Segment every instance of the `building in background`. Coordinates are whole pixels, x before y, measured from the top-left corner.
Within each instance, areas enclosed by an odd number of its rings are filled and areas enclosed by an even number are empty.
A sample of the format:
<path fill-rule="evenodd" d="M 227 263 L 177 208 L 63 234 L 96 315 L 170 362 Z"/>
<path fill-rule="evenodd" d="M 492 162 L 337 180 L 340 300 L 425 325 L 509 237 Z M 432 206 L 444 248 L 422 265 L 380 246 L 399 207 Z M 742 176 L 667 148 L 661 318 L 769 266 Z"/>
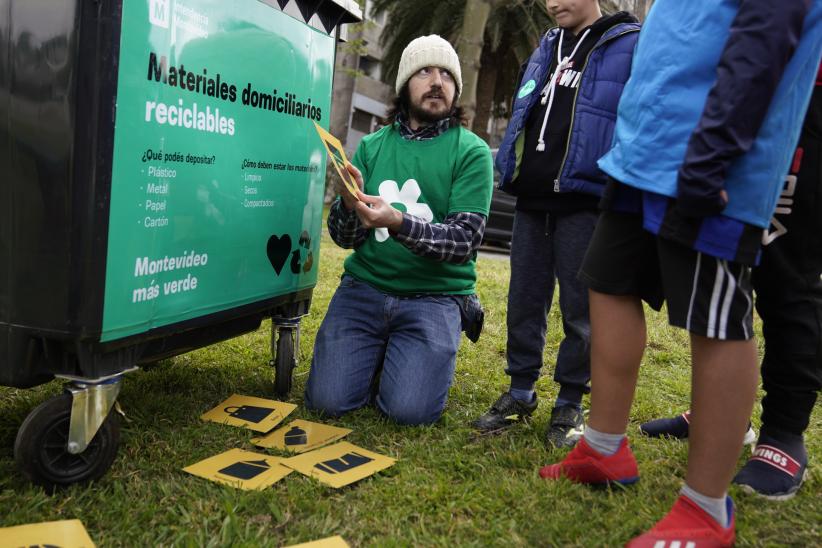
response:
<path fill-rule="evenodd" d="M 386 116 L 394 95 L 393 87 L 380 81 L 382 52 L 380 37 L 385 21 L 385 13 L 375 19 L 372 14 L 372 0 L 365 0 L 364 23 L 349 25 L 347 42 L 338 44 L 330 129 L 332 134 L 338 137 L 343 144 L 347 155 L 352 156 L 362 138 L 377 129 Z"/>
<path fill-rule="evenodd" d="M 380 44 L 380 36 L 385 25 L 386 13 L 373 17 L 373 0 L 364 0 L 364 23 L 347 25 L 345 41 L 338 44 L 330 126 L 330 131 L 341 140 L 349 158 L 353 155 L 362 138 L 380 127 L 385 118 L 394 96 L 393 86 L 381 81 L 383 50 Z M 628 10 L 643 21 L 654 0 L 602 0 L 603 7 L 607 9 Z M 488 126 L 484 136 L 492 147 L 499 143 L 507 122 L 505 115 L 498 117 L 491 115 L 488 120 Z"/>

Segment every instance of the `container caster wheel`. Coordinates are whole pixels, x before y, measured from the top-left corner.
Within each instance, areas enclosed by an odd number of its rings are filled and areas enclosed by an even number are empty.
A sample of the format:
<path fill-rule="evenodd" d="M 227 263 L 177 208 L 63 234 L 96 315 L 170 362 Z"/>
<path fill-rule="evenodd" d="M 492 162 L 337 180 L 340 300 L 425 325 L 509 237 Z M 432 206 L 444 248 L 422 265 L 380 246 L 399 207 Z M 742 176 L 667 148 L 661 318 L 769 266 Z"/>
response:
<path fill-rule="evenodd" d="M 276 344 L 276 350 L 274 362 L 275 370 L 275 393 L 279 398 L 284 398 L 289 395 L 292 385 L 292 379 L 293 371 L 296 367 L 295 348 L 295 337 L 297 332 L 297 328 L 285 328 L 281 327 L 278 331 L 278 336 Z"/>
<path fill-rule="evenodd" d="M 25 419 L 18 432 L 14 446 L 15 461 L 22 472 L 30 481 L 45 488 L 49 492 L 74 484 L 91 482 L 102 477 L 112 465 L 118 450 L 120 434 L 119 418 L 112 412 L 106 418 L 84 452 L 73 454 L 67 450 L 72 404 L 72 396 L 66 393 L 38 405 Z"/>

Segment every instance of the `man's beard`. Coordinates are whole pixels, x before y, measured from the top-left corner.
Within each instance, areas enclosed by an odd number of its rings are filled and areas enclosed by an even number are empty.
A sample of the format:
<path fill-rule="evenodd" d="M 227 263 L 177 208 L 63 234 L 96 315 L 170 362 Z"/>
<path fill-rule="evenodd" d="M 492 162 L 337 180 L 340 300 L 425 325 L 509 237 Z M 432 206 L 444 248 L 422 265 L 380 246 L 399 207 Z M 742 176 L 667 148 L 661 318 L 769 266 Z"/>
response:
<path fill-rule="evenodd" d="M 415 104 L 413 101 L 409 101 L 409 116 L 424 125 L 431 125 L 451 116 L 454 111 L 453 104 L 451 108 L 442 109 L 435 112 L 423 108 L 422 105 L 427 98 L 427 96 L 436 93 L 432 91 L 424 95 L 420 104 Z M 435 92 L 441 95 L 441 90 L 440 92 Z"/>

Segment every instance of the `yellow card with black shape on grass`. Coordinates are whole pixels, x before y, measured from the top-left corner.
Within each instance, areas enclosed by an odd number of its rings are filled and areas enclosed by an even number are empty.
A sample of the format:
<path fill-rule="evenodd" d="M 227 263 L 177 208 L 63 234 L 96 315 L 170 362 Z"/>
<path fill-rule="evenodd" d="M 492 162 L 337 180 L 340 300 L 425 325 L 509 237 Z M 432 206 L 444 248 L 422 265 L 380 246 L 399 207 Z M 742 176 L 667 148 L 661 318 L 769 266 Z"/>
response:
<path fill-rule="evenodd" d="M 297 405 L 288 403 L 242 395 L 235 394 L 200 417 L 204 420 L 240 427 L 244 427 L 259 432 L 268 432 L 278 425 L 286 417 L 296 409 Z"/>
<path fill-rule="evenodd" d="M 237 449 L 233 449 L 184 468 L 184 471 L 199 477 L 245 490 L 261 490 L 274 484 L 289 474 L 292 470 L 281 465 L 283 459 L 262 454 Z"/>
<path fill-rule="evenodd" d="M 335 488 L 343 487 L 372 475 L 395 464 L 395 459 L 364 449 L 347 442 L 339 443 L 293 457 L 281 460 L 281 464 Z"/>
<path fill-rule="evenodd" d="M 40 523 L 0 528 L 0 546 L 7 547 L 45 547 L 50 546 L 64 548 L 94 548 L 95 545 L 89 536 L 81 521 L 75 519 Z"/>
<path fill-rule="evenodd" d="M 263 437 L 250 440 L 255 446 L 283 450 L 295 453 L 302 453 L 313 450 L 338 440 L 349 434 L 353 430 L 303 420 L 298 419 L 279 429 Z"/>

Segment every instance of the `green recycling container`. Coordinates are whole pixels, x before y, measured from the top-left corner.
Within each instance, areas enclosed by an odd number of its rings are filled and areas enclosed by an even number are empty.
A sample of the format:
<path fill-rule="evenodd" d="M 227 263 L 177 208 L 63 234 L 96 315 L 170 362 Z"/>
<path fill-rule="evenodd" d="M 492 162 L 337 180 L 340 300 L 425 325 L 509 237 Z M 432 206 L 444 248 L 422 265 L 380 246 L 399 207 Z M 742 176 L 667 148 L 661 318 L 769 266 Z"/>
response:
<path fill-rule="evenodd" d="M 32 387 L 57 377 L 104 382 L 136 366 L 185 352 L 256 329 L 265 317 L 295 319 L 307 312 L 317 279 L 326 157 L 313 123 L 329 127 L 336 42 L 342 25 L 360 19 L 359 8 L 350 0 L 0 0 L 0 386 Z"/>

